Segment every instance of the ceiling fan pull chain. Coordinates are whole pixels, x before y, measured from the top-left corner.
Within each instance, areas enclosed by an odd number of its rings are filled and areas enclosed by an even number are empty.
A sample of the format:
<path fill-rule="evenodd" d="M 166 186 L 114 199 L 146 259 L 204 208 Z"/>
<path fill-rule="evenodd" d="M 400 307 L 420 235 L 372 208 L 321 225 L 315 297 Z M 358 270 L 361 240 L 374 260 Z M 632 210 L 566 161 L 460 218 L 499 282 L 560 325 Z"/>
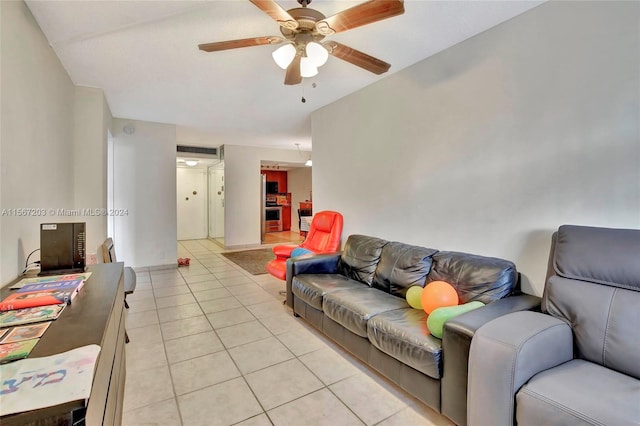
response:
<path fill-rule="evenodd" d="M 301 103 L 306 103 L 306 99 L 304 95 L 305 90 L 305 86 L 306 84 L 304 79 L 301 85 L 302 91 Z"/>

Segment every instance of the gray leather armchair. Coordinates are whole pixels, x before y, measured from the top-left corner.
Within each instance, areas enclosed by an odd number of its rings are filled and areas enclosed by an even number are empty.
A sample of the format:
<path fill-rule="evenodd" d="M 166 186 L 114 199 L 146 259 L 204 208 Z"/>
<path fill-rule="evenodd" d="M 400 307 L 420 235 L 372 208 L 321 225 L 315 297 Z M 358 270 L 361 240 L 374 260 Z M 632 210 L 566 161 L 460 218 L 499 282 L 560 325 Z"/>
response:
<path fill-rule="evenodd" d="M 612 229 L 565 225 L 560 227 L 553 240 L 549 275 L 542 300 L 542 314 L 529 311 L 508 314 L 491 321 L 479 329 L 472 340 L 469 358 L 469 377 L 467 403 L 467 420 L 469 425 L 494 426 L 517 424 L 526 425 L 640 425 L 640 230 Z"/>

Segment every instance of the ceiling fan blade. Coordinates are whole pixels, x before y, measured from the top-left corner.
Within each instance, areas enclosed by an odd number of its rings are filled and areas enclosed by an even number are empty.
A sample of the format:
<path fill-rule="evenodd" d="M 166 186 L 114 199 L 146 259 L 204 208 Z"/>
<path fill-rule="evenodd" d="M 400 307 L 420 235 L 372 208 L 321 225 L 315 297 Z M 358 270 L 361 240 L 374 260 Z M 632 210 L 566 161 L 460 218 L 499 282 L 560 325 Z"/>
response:
<path fill-rule="evenodd" d="M 259 8 L 273 19 L 278 22 L 281 26 L 289 29 L 294 30 L 298 27 L 298 22 L 285 10 L 281 7 L 273 0 L 250 0 L 253 4 Z"/>
<path fill-rule="evenodd" d="M 199 49 L 206 52 L 211 52 L 231 49 L 271 44 L 278 44 L 284 41 L 283 38 L 275 36 L 270 36 L 266 37 L 259 37 L 242 39 L 202 44 L 198 45 Z"/>
<path fill-rule="evenodd" d="M 302 81 L 301 71 L 300 69 L 301 55 L 297 54 L 287 69 L 284 84 L 287 85 L 293 85 L 300 84 Z"/>
<path fill-rule="evenodd" d="M 391 65 L 383 61 L 364 53 L 347 46 L 341 44 L 333 41 L 323 43 L 323 44 L 330 54 L 338 58 L 378 75 L 382 74 L 388 71 Z"/>
<path fill-rule="evenodd" d="M 326 36 L 331 34 L 348 30 L 395 16 L 399 15 L 404 13 L 404 9 L 403 0 L 370 0 L 368 1 L 333 15 L 316 23 L 316 30 L 321 34 Z"/>

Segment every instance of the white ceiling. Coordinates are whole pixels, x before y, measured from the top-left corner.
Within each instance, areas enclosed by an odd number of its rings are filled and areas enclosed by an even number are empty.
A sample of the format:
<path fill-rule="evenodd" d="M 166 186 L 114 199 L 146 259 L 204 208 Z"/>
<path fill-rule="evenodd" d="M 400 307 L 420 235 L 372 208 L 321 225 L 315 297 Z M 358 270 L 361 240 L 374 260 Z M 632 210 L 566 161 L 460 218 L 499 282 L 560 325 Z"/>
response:
<path fill-rule="evenodd" d="M 197 50 L 200 43 L 280 34 L 278 24 L 247 0 L 203 1 L 42 1 L 26 0 L 28 6 L 75 84 L 103 89 L 114 117 L 177 124 L 178 143 L 202 146 L 233 144 L 295 149 L 298 142 L 303 150 L 311 149 L 310 113 L 317 109 L 534 7 L 544 1 L 447 1 L 405 0 L 405 14 L 328 37 L 392 64 L 389 73 L 377 76 L 332 56 L 319 71 L 319 75 L 296 86 L 283 85 L 285 72 L 276 66 L 271 57 L 274 46 L 260 46 L 209 53 Z M 315 0 L 310 6 L 328 16 L 363 2 L 359 0 L 346 1 Z M 278 0 L 284 10 L 300 6 L 295 0 Z M 307 103 L 300 102 L 303 95 Z"/>

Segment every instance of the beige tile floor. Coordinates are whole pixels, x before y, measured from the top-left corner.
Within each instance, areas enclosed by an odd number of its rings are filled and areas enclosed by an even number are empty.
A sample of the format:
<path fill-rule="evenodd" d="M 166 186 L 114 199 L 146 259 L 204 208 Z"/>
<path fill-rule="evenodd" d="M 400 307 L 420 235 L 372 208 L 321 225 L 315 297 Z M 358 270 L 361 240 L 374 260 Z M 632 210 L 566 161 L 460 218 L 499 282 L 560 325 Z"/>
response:
<path fill-rule="evenodd" d="M 299 232 L 287 231 L 283 231 L 281 232 L 273 232 L 265 233 L 264 236 L 263 246 L 267 246 L 275 244 L 287 244 L 291 243 L 296 244 L 301 243 L 305 237 L 301 236 Z M 220 247 L 224 247 L 225 245 L 224 237 L 219 238 L 215 238 L 214 240 Z"/>
<path fill-rule="evenodd" d="M 449 421 L 422 404 L 371 370 L 299 318 L 293 317 L 290 309 L 282 304 L 283 283 L 267 274 L 252 276 L 219 254 L 221 250 L 217 244 L 207 240 L 179 241 L 178 256 L 191 258 L 190 266 L 171 270 L 137 271 L 137 289 L 128 299 L 131 308 L 127 312 L 127 330 L 131 340 L 126 346 L 127 371 L 123 420 L 124 425 L 254 425 L 389 425 L 452 425 Z"/>
<path fill-rule="evenodd" d="M 263 244 L 273 244 L 294 242 L 294 243 L 303 241 L 305 237 L 301 236 L 299 232 L 285 231 L 280 232 L 270 232 L 264 234 L 264 239 Z"/>

